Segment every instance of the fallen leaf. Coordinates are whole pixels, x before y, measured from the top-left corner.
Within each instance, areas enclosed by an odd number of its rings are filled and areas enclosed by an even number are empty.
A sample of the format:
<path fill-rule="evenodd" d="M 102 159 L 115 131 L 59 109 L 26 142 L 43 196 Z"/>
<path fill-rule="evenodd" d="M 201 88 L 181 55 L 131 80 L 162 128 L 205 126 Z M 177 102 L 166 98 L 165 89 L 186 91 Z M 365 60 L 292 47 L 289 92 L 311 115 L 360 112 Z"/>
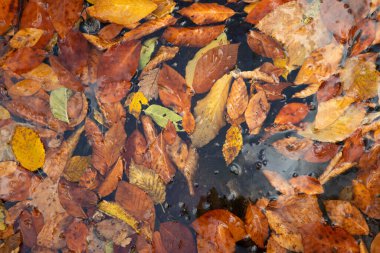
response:
<path fill-rule="evenodd" d="M 102 240 L 110 242 L 115 245 L 119 245 L 123 247 L 126 247 L 131 243 L 132 239 L 131 237 L 135 232 L 131 227 L 122 221 L 117 219 L 107 219 L 97 223 L 95 226 L 97 234 L 102 238 Z M 107 253 L 107 251 L 102 251 L 100 252 L 105 252 Z M 114 246 L 110 249 L 113 250 Z"/>
<path fill-rule="evenodd" d="M 124 28 L 124 26 L 118 24 L 114 24 L 112 23 L 103 27 L 98 33 L 99 38 L 102 38 L 100 39 L 111 41 L 117 37 Z"/>
<path fill-rule="evenodd" d="M 245 218 L 245 228 L 247 232 L 255 243 L 257 245 L 261 248 L 265 248 L 264 247 L 265 240 L 268 238 L 269 232 L 268 234 L 269 228 L 269 227 L 267 219 L 260 209 L 255 205 L 251 203 L 249 203 L 249 204 L 246 211 Z"/>
<path fill-rule="evenodd" d="M 137 186 L 146 192 L 152 199 L 156 204 L 164 202 L 166 197 L 166 191 L 164 183 L 156 172 L 143 166 L 136 164 L 132 161 L 129 167 L 129 179 L 130 183 Z"/>
<path fill-rule="evenodd" d="M 88 103 L 86 95 L 84 93 L 76 92 L 68 99 L 67 109 L 67 113 L 69 118 L 69 127 L 75 127 L 84 121 L 86 117 L 87 116 L 89 103 Z"/>
<path fill-rule="evenodd" d="M 44 32 L 43 30 L 36 28 L 26 28 L 18 31 L 12 38 L 9 42 L 10 46 L 13 48 L 33 47 L 39 40 L 43 34 Z"/>
<path fill-rule="evenodd" d="M 350 38 L 354 39 L 354 41 L 352 47 L 351 56 L 355 56 L 359 54 L 370 46 L 374 41 L 376 37 L 376 21 L 366 18 L 361 21 L 352 28 L 351 29 L 349 33 L 350 37 Z"/>
<path fill-rule="evenodd" d="M 178 13 L 188 18 L 196 24 L 198 25 L 202 25 L 215 23 L 222 22 L 234 15 L 236 13 L 232 9 L 215 3 L 195 3 L 190 6 L 181 9 Z"/>
<path fill-rule="evenodd" d="M 370 249 L 371 251 L 369 252 L 374 253 L 375 253 L 379 251 L 380 249 L 380 234 L 379 232 L 373 240 L 371 244 L 371 249 Z"/>
<path fill-rule="evenodd" d="M 157 99 L 158 97 L 158 83 L 157 85 L 160 68 L 156 68 L 144 73 L 142 74 L 144 75 L 140 75 L 140 80 L 138 84 L 139 88 L 139 91 L 143 93 L 144 95 L 148 100 L 149 101 L 153 99 Z"/>
<path fill-rule="evenodd" d="M 81 176 L 79 181 L 79 185 L 86 188 L 86 189 L 93 190 L 97 188 L 99 186 L 100 182 L 99 176 L 96 170 L 91 167 L 87 167 Z"/>
<path fill-rule="evenodd" d="M 174 9 L 176 5 L 176 3 L 172 0 L 151 0 L 158 6 L 156 10 L 152 13 L 152 15 L 158 18 L 162 17 L 172 12 Z"/>
<path fill-rule="evenodd" d="M 196 147 L 203 147 L 216 137 L 219 131 L 225 124 L 224 113 L 232 76 L 228 74 L 225 75 L 217 81 L 216 81 L 211 90 L 206 97 L 198 101 L 194 109 L 194 114 L 196 122 L 195 130 L 190 137 L 195 148 Z"/>
<path fill-rule="evenodd" d="M 40 64 L 40 65 L 28 72 L 21 75 L 26 79 L 28 79 L 33 80 L 40 83 L 41 87 L 46 91 L 51 91 L 62 87 L 59 82 L 58 77 L 50 66 L 44 63 Z"/>
<path fill-rule="evenodd" d="M 18 12 L 18 5 L 19 3 L 15 0 L 7 0 L 2 2 L 0 6 L 1 11 L 0 13 L 1 21 L 2 21 L 0 25 L 0 35 L 3 35 L 15 22 L 14 22 Z"/>
<path fill-rule="evenodd" d="M 143 42 L 140 54 L 139 65 L 138 69 L 141 70 L 147 65 L 150 60 L 153 53 L 156 47 L 157 43 L 158 37 L 154 37 L 149 39 L 148 39 Z"/>
<path fill-rule="evenodd" d="M 292 0 L 262 0 L 264 1 L 260 1 L 251 7 L 252 8 L 248 13 L 248 15 L 246 19 L 246 22 L 250 23 L 255 25 L 259 23 L 260 20 L 279 6 Z"/>
<path fill-rule="evenodd" d="M 138 91 L 139 92 L 134 93 L 132 97 L 131 102 L 129 105 L 129 113 L 133 115 L 136 119 L 138 119 L 141 113 L 143 104 L 144 105 L 148 105 L 148 100 L 144 95 L 142 92 Z"/>
<path fill-rule="evenodd" d="M 65 236 L 67 244 L 67 247 L 71 250 L 77 252 L 85 252 L 87 248 L 87 237 L 89 233 L 89 231 L 86 225 L 86 224 L 81 221 L 73 221 L 68 227 L 65 232 Z"/>
<path fill-rule="evenodd" d="M 121 122 L 125 122 L 126 113 L 123 106 L 120 102 L 112 103 L 103 103 L 97 99 L 100 111 L 102 114 L 104 118 L 105 126 L 111 127 L 120 123 Z"/>
<path fill-rule="evenodd" d="M 272 143 L 272 145 L 276 150 L 278 152 L 288 158 L 295 160 L 297 160 L 303 157 L 306 152 L 312 148 L 313 142 L 309 139 L 304 138 L 302 139 L 292 136 L 291 137 L 278 140 Z"/>
<path fill-rule="evenodd" d="M 131 0 L 110 0 L 97 0 L 93 6 L 87 8 L 86 10 L 90 16 L 94 17 L 104 22 L 116 23 L 124 26 L 128 26 L 135 23 L 144 18 L 152 12 L 157 8 L 156 4 L 149 0 L 143 0 L 138 2 Z"/>
<path fill-rule="evenodd" d="M 243 137 L 241 132 L 241 128 L 238 126 L 231 126 L 227 131 L 226 136 L 225 143 L 224 141 L 222 152 L 223 150 L 223 156 L 225 160 L 227 165 L 231 164 L 233 160 L 237 157 L 241 150 L 243 146 Z"/>
<path fill-rule="evenodd" d="M 145 109 L 144 113 L 153 119 L 156 124 L 162 127 L 166 127 L 166 126 L 169 120 L 170 121 L 174 124 L 177 131 L 183 131 L 180 126 L 180 122 L 183 118 L 174 112 L 164 107 L 154 104 Z"/>
<path fill-rule="evenodd" d="M 367 186 L 360 182 L 356 180 L 353 180 L 353 196 L 352 203 L 357 207 L 364 213 L 369 217 L 376 219 L 379 219 L 380 215 L 380 204 L 376 195 L 367 188 Z"/>
<path fill-rule="evenodd" d="M 307 104 L 299 103 L 289 103 L 285 105 L 284 105 L 279 112 L 276 117 L 274 121 L 275 124 L 286 124 L 290 123 L 292 124 L 296 124 L 300 122 L 306 117 L 309 112 L 309 109 Z"/>
<path fill-rule="evenodd" d="M 176 56 L 179 51 L 179 48 L 177 47 L 161 46 L 155 55 L 144 68 L 142 73 L 144 74 L 149 71 L 156 68 L 158 65 L 166 61 L 168 61 L 172 59 Z"/>
<path fill-rule="evenodd" d="M 123 161 L 120 157 L 117 162 L 115 164 L 113 168 L 106 176 L 104 180 L 98 189 L 98 193 L 100 197 L 104 197 L 110 194 L 115 190 L 117 186 L 119 181 L 121 181 L 123 173 L 124 168 Z"/>
<path fill-rule="evenodd" d="M 258 134 L 269 112 L 270 108 L 270 104 L 269 104 L 264 91 L 259 91 L 250 98 L 247 108 L 245 112 L 245 119 L 251 134 Z"/>
<path fill-rule="evenodd" d="M 161 235 L 163 245 L 168 252 L 174 252 L 193 253 L 197 252 L 195 246 L 195 244 L 192 233 L 190 231 L 187 227 L 178 222 L 165 222 L 160 224 L 159 230 Z"/>
<path fill-rule="evenodd" d="M 261 56 L 270 58 L 274 59 L 281 58 L 279 59 L 285 58 L 285 54 L 284 50 L 280 44 L 272 38 L 269 36 L 257 31 L 251 30 L 247 36 L 247 41 L 248 45 L 252 51 Z"/>
<path fill-rule="evenodd" d="M 38 49 L 34 48 L 24 47 L 26 48 L 20 48 L 15 51 L 11 52 L 6 58 L 3 67 L 17 74 L 22 74 L 28 72 L 38 66 L 42 63 L 46 56 L 46 52 L 43 50 Z"/>
<path fill-rule="evenodd" d="M 231 253 L 235 252 L 235 241 L 231 233 L 224 223 L 218 220 L 213 219 L 210 223 L 208 230 L 205 234 L 197 235 L 197 248 L 198 252 L 205 252 L 226 253 Z"/>
<path fill-rule="evenodd" d="M 69 123 L 69 120 L 67 110 L 67 106 L 68 100 L 72 93 L 70 89 L 64 88 L 58 88 L 60 89 L 53 90 L 50 95 L 50 100 L 49 100 L 52 113 L 55 118 L 64 122 Z"/>
<path fill-rule="evenodd" d="M 318 142 L 314 142 L 311 148 L 307 150 L 303 157 L 303 161 L 304 160 L 311 163 L 322 163 L 326 162 L 330 160 L 336 155 L 339 150 L 339 146 L 333 143 Z"/>
<path fill-rule="evenodd" d="M 298 176 L 290 179 L 289 182 L 293 188 L 294 188 L 297 193 L 304 193 L 310 195 L 320 194 L 324 193 L 324 191 L 323 187 L 319 181 L 318 179 L 308 176 Z"/>
<path fill-rule="evenodd" d="M 238 120 L 239 118 L 243 117 L 245 111 L 248 105 L 249 99 L 246 85 L 243 79 L 242 78 L 238 78 L 233 82 L 226 104 L 227 114 L 230 119 L 234 122 Z"/>
<path fill-rule="evenodd" d="M 27 247 L 32 248 L 37 245 L 37 236 L 38 234 L 41 230 L 44 223 L 44 219 L 42 215 L 37 209 L 33 209 L 31 212 L 27 210 L 22 211 L 19 217 L 19 221 L 20 229 L 22 236 L 23 242 Z"/>
<path fill-rule="evenodd" d="M 336 75 L 332 75 L 325 81 L 319 86 L 319 89 L 317 93 L 317 99 L 318 103 L 324 102 L 329 100 L 340 95 L 342 91 L 342 83 L 340 82 L 340 78 Z"/>
<path fill-rule="evenodd" d="M 264 175 L 270 183 L 275 189 L 283 194 L 288 195 L 290 195 L 294 194 L 294 190 L 292 186 L 288 183 L 286 179 L 284 178 L 278 173 L 274 171 L 267 170 L 263 170 L 263 173 Z"/>
<path fill-rule="evenodd" d="M 167 251 L 164 246 L 162 241 L 160 232 L 159 231 L 155 231 L 153 234 L 153 238 L 152 245 L 155 252 L 160 253 L 167 253 Z"/>
<path fill-rule="evenodd" d="M 148 164 L 144 156 L 147 149 L 147 143 L 142 133 L 137 129 L 130 134 L 125 143 L 123 150 L 123 158 L 127 165 L 126 167 L 128 168 L 130 163 L 132 159 L 138 164 L 149 166 L 149 162 Z"/>
<path fill-rule="evenodd" d="M 357 161 L 361 158 L 364 153 L 365 149 L 365 145 L 362 134 L 360 129 L 357 129 L 345 142 L 342 151 L 342 160 L 345 162 L 355 162 Z"/>
<path fill-rule="evenodd" d="M 281 93 L 293 84 L 289 83 L 279 82 L 281 83 L 268 83 L 261 85 L 260 84 L 260 89 L 262 89 L 264 90 L 267 97 L 267 100 L 270 101 L 281 100 L 285 98 L 285 95 Z"/>
<path fill-rule="evenodd" d="M 29 96 L 33 95 L 39 91 L 41 87 L 40 83 L 33 80 L 27 79 L 25 79 L 15 84 L 8 89 L 8 94 L 13 97 L 22 96 Z"/>
<path fill-rule="evenodd" d="M 268 240 L 266 247 L 267 249 L 267 253 L 286 253 L 287 251 L 287 250 L 279 245 L 273 237 L 272 235 Z"/>
<path fill-rule="evenodd" d="M 50 64 L 53 69 L 59 80 L 59 83 L 63 86 L 74 91 L 81 92 L 85 89 L 84 88 L 81 82 L 70 72 L 61 64 L 58 58 L 58 57 L 51 55 L 49 59 Z"/>
<path fill-rule="evenodd" d="M 161 37 L 171 44 L 178 46 L 195 47 L 204 47 L 218 37 L 224 30 L 225 26 L 223 25 L 218 25 L 216 26 L 210 26 L 188 27 L 190 28 L 184 27 L 168 27 L 165 31 Z"/>
<path fill-rule="evenodd" d="M 302 226 L 302 240 L 305 253 L 318 252 L 347 252 L 358 253 L 359 249 L 358 245 L 355 239 L 347 232 L 343 229 L 339 227 L 331 227 L 323 224 L 319 222 L 311 222 Z"/>
<path fill-rule="evenodd" d="M 99 36 L 83 33 L 83 37 L 91 44 L 96 47 L 97 50 L 103 51 L 115 46 L 118 45 L 118 41 L 111 41 L 98 37 Z M 98 51 L 97 53 L 99 53 Z"/>

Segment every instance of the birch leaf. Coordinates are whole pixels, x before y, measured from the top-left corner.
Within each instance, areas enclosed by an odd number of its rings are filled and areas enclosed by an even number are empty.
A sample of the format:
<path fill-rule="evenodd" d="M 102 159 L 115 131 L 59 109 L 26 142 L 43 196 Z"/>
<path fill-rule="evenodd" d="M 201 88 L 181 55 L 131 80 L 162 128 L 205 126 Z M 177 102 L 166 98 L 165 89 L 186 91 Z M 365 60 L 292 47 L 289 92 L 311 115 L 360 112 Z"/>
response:
<path fill-rule="evenodd" d="M 223 146 L 223 155 L 225 160 L 228 166 L 234 159 L 235 159 L 240 152 L 242 148 L 243 144 L 243 137 L 241 132 L 241 128 L 238 126 L 231 126 L 227 132 L 225 142 Z"/>
<path fill-rule="evenodd" d="M 216 137 L 220 129 L 225 125 L 224 112 L 226 106 L 226 102 L 228 97 L 228 93 L 232 78 L 232 75 L 226 74 L 215 83 L 211 90 L 206 97 L 199 101 L 197 103 L 194 110 L 196 125 L 195 130 L 191 136 L 192 143 L 196 147 L 203 147 Z"/>
<path fill-rule="evenodd" d="M 50 95 L 50 107 L 53 114 L 55 118 L 67 123 L 69 123 L 69 118 L 67 112 L 67 103 L 69 98 L 71 94 L 71 90 L 70 90 L 66 88 L 58 88 L 60 89 L 53 90 Z"/>
<path fill-rule="evenodd" d="M 173 123 L 177 131 L 183 131 L 180 127 L 180 122 L 182 121 L 182 117 L 177 114 L 169 109 L 166 108 L 159 105 L 153 105 L 149 106 L 145 111 L 144 109 L 144 113 L 152 118 L 154 122 L 158 124 L 160 127 L 165 128 L 169 120 Z"/>

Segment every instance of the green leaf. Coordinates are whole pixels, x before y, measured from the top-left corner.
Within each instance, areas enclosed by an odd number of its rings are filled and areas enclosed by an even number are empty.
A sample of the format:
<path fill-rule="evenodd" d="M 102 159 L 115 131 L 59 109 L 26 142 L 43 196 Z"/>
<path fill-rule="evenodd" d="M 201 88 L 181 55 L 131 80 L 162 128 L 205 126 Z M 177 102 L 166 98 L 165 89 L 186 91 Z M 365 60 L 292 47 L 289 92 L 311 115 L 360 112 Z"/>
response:
<path fill-rule="evenodd" d="M 180 121 L 182 121 L 182 117 L 177 114 L 171 110 L 161 106 L 157 105 L 150 105 L 145 111 L 144 109 L 145 114 L 151 117 L 159 126 L 165 128 L 169 120 L 172 121 L 175 126 L 176 130 L 182 132 L 183 130 L 179 125 Z"/>
<path fill-rule="evenodd" d="M 157 38 L 158 40 L 158 37 L 154 37 L 154 38 L 149 39 L 144 42 L 141 49 L 139 64 L 139 70 L 141 70 L 147 65 L 150 60 L 153 53 L 155 49 Z"/>
<path fill-rule="evenodd" d="M 54 117 L 64 122 L 69 123 L 69 120 L 67 112 L 67 103 L 72 91 L 66 88 L 59 88 L 57 89 L 52 91 L 50 95 L 50 106 L 52 113 Z"/>

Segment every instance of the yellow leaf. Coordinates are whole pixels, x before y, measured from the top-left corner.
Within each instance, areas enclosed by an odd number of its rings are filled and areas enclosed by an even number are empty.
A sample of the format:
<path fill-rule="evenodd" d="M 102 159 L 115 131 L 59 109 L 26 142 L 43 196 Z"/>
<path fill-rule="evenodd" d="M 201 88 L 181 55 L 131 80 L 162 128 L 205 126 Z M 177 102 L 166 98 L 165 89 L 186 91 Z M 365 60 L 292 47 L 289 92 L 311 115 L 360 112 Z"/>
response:
<path fill-rule="evenodd" d="M 23 126 L 16 126 L 11 142 L 12 149 L 18 162 L 25 168 L 31 171 L 34 171 L 43 166 L 45 159 L 45 150 L 43 144 L 40 139 L 38 133 L 31 129 Z"/>
<path fill-rule="evenodd" d="M 238 126 L 231 126 L 228 130 L 226 135 L 226 139 L 224 144 L 223 147 L 223 155 L 225 160 L 228 166 L 234 159 L 235 159 L 241 150 L 243 145 L 243 138 L 240 127 Z"/>
<path fill-rule="evenodd" d="M 155 17 L 160 18 L 165 16 L 166 15 L 171 13 L 174 9 L 176 5 L 176 3 L 172 0 L 152 0 L 152 2 L 154 2 L 158 6 L 156 10 L 152 13 Z"/>
<path fill-rule="evenodd" d="M 139 91 L 135 93 L 134 94 L 129 105 L 129 113 L 133 115 L 135 118 L 139 118 L 142 109 L 142 105 L 148 105 L 148 100 L 144 95 L 142 92 Z"/>
<path fill-rule="evenodd" d="M 2 106 L 0 106 L 0 120 L 5 120 L 10 118 L 10 113 Z"/>
<path fill-rule="evenodd" d="M 35 28 L 25 28 L 20 30 L 13 36 L 13 37 L 10 41 L 10 45 L 12 48 L 16 48 L 33 47 L 39 40 L 43 34 L 44 32 L 43 30 Z"/>
<path fill-rule="evenodd" d="M 83 33 L 83 35 L 87 40 L 89 42 L 93 45 L 98 49 L 101 50 L 105 50 L 119 43 L 116 41 L 110 41 L 106 40 L 94 35 Z"/>
<path fill-rule="evenodd" d="M 137 22 L 144 18 L 154 11 L 157 7 L 157 5 L 149 0 L 98 0 L 93 4 L 95 5 L 86 9 L 89 15 L 100 20 L 104 22 L 109 22 L 119 24 L 124 26 L 128 26 Z"/>
<path fill-rule="evenodd" d="M 248 13 L 247 14 L 251 12 L 256 6 L 258 2 L 255 2 L 251 3 L 248 5 L 244 7 L 244 12 Z"/>
<path fill-rule="evenodd" d="M 282 77 L 284 77 L 284 79 L 287 79 L 287 77 L 290 71 L 291 70 L 287 68 L 288 62 L 289 61 L 288 57 L 284 57 L 286 58 L 277 58 L 273 60 L 274 67 L 275 66 L 279 68 L 284 69 L 284 74 L 283 72 Z"/>
<path fill-rule="evenodd" d="M 79 182 L 80 179 L 85 170 L 89 167 L 91 158 L 90 156 L 75 156 L 71 157 L 66 166 L 63 174 L 66 179 L 71 182 Z"/>
<path fill-rule="evenodd" d="M 114 202 L 109 202 L 105 200 L 102 200 L 98 205 L 99 210 L 110 216 L 121 220 L 127 224 L 131 227 L 137 232 L 139 232 L 139 222 L 122 208 L 120 205 Z"/>

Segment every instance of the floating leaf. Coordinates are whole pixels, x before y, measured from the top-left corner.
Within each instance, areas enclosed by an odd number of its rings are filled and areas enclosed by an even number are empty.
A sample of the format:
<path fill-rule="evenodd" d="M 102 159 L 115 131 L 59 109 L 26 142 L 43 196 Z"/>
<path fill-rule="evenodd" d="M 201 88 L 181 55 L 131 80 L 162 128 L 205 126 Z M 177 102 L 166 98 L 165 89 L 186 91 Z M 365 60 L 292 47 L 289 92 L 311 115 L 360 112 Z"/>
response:
<path fill-rule="evenodd" d="M 50 66 L 44 63 L 43 63 L 38 66 L 30 71 L 22 75 L 24 78 L 33 80 L 39 82 L 42 88 L 46 91 L 51 91 L 60 88 L 61 86 L 59 82 L 58 77 Z"/>
<path fill-rule="evenodd" d="M 283 194 L 288 195 L 290 195 L 294 194 L 294 190 L 292 186 L 288 183 L 286 179 L 284 178 L 278 173 L 274 171 L 267 170 L 263 170 L 263 173 L 264 175 L 270 183 L 275 189 Z"/>
<path fill-rule="evenodd" d="M 148 100 L 144 95 L 142 92 L 138 91 L 139 92 L 134 93 L 132 97 L 131 102 L 129 105 L 129 113 L 133 115 L 134 117 L 138 119 L 140 115 L 142 109 L 142 105 L 148 105 Z"/>
<path fill-rule="evenodd" d="M 308 104 L 298 103 L 289 103 L 282 107 L 278 114 L 277 115 L 274 121 L 275 124 L 296 124 L 303 120 L 307 115 L 309 113 L 309 109 L 307 105 Z"/>
<path fill-rule="evenodd" d="M 119 219 L 127 224 L 131 227 L 136 231 L 139 232 L 139 224 L 137 220 L 128 213 L 118 204 L 114 202 L 109 202 L 105 200 L 102 200 L 98 205 L 98 209 L 108 215 L 115 218 Z"/>
<path fill-rule="evenodd" d="M 43 30 L 35 28 L 26 28 L 18 31 L 12 38 L 9 42 L 11 47 L 15 48 L 32 47 L 36 44 L 43 34 L 44 32 Z"/>
<path fill-rule="evenodd" d="M 272 38 L 269 36 L 257 31 L 250 31 L 248 35 L 247 36 L 247 41 L 248 45 L 252 51 L 264 57 L 266 57 L 274 59 L 280 59 L 285 58 L 285 54 L 284 50 L 280 44 Z"/>
<path fill-rule="evenodd" d="M 268 102 L 266 95 L 264 91 L 259 91 L 259 92 L 253 95 L 250 99 L 246 110 L 244 116 L 245 114 L 245 119 L 251 134 L 258 134 L 260 131 L 261 127 L 265 120 L 270 109 L 270 105 Z"/>
<path fill-rule="evenodd" d="M 139 91 L 143 93 L 144 95 L 148 100 L 149 101 L 153 99 L 157 99 L 158 97 L 158 85 L 157 83 L 160 70 L 158 67 L 147 72 L 142 73 L 142 75 L 140 75 L 140 82 L 138 83 L 139 87 Z"/>
<path fill-rule="evenodd" d="M 265 240 L 268 238 L 269 232 L 268 234 L 269 228 L 269 227 L 267 219 L 260 209 L 255 205 L 251 203 L 249 203 L 249 204 L 246 211 L 245 218 L 245 228 L 247 232 L 255 243 L 257 245 L 261 248 L 265 248 L 264 247 Z"/>
<path fill-rule="evenodd" d="M 107 41 L 111 41 L 117 37 L 124 28 L 122 25 L 114 24 L 113 25 L 112 23 L 105 26 L 100 30 L 98 34 L 99 38 L 100 38 Z"/>
<path fill-rule="evenodd" d="M 234 15 L 236 13 L 232 9 L 215 3 L 195 3 L 190 6 L 183 8 L 177 12 L 182 15 L 187 17 L 192 20 L 195 24 L 200 25 L 210 24 L 215 23 L 222 22 Z"/>
<path fill-rule="evenodd" d="M 153 0 L 151 1 L 158 5 L 157 9 L 151 14 L 158 18 L 160 18 L 172 12 L 174 9 L 176 5 L 176 3 L 172 0 Z"/>
<path fill-rule="evenodd" d="M 287 2 L 292 1 L 290 0 L 263 0 L 253 4 L 248 10 L 249 10 L 248 15 L 246 19 L 246 22 L 256 25 L 263 18 L 279 6 Z"/>
<path fill-rule="evenodd" d="M 157 105 L 153 104 L 146 109 L 145 108 L 144 113 L 152 118 L 159 126 L 165 128 L 169 120 L 175 125 L 177 131 L 184 131 L 182 130 L 181 130 L 179 125 L 181 120 L 183 118 L 174 112 L 164 107 Z"/>
<path fill-rule="evenodd" d="M 149 62 L 154 51 L 157 43 L 158 37 L 153 37 L 143 42 L 140 54 L 139 66 L 139 70 L 142 70 L 148 63 Z"/>
<path fill-rule="evenodd" d="M 231 126 L 228 130 L 226 134 L 226 138 L 225 142 L 223 146 L 223 155 L 227 165 L 229 165 L 237 156 L 240 152 L 242 148 L 243 144 L 243 137 L 241 132 L 241 128 L 238 126 Z"/>
<path fill-rule="evenodd" d="M 244 115 L 244 113 L 248 105 L 249 100 L 248 95 L 246 84 L 242 78 L 239 78 L 233 82 L 226 104 L 227 113 L 229 118 L 233 121 L 237 120 Z"/>
<path fill-rule="evenodd" d="M 163 245 L 168 252 L 179 252 L 194 253 L 196 252 L 194 240 L 192 234 L 188 228 L 184 225 L 178 222 L 165 222 L 160 224 L 160 229 L 159 229 L 161 236 Z"/>
<path fill-rule="evenodd" d="M 336 75 L 332 75 L 325 81 L 319 86 L 319 89 L 317 93 L 317 100 L 319 103 L 327 101 L 331 99 L 340 95 L 342 91 L 342 84 L 339 77 Z"/>
<path fill-rule="evenodd" d="M 12 149 L 15 156 L 18 162 L 25 168 L 31 171 L 35 171 L 43 166 L 45 161 L 45 150 L 43 145 L 37 132 L 27 127 L 21 126 L 16 126 L 11 142 Z"/>
<path fill-rule="evenodd" d="M 72 93 L 69 89 L 65 88 L 58 88 L 60 89 L 53 90 L 50 95 L 50 107 L 54 117 L 64 122 L 69 123 L 69 120 L 67 112 L 67 103 L 69 98 Z"/>
<path fill-rule="evenodd" d="M 153 57 L 145 67 L 143 71 L 143 75 L 146 72 L 151 70 L 155 68 L 160 64 L 166 61 L 168 61 L 172 59 L 176 56 L 179 51 L 179 48 L 177 47 L 161 46 L 154 57 Z"/>
<path fill-rule="evenodd" d="M 196 147 L 203 147 L 216 137 L 220 129 L 225 125 L 224 112 L 228 96 L 229 88 L 231 83 L 232 77 L 230 74 L 226 74 L 215 83 L 211 90 L 206 97 L 198 101 L 194 109 L 194 114 L 196 121 L 196 125 L 195 130 L 191 136 L 192 144 Z"/>
<path fill-rule="evenodd" d="M 129 167 L 129 177 L 130 183 L 137 186 L 145 191 L 152 199 L 156 203 L 164 203 L 166 195 L 165 189 L 166 191 L 165 186 L 163 182 L 159 176 L 152 170 L 136 164 L 132 162 Z"/>

